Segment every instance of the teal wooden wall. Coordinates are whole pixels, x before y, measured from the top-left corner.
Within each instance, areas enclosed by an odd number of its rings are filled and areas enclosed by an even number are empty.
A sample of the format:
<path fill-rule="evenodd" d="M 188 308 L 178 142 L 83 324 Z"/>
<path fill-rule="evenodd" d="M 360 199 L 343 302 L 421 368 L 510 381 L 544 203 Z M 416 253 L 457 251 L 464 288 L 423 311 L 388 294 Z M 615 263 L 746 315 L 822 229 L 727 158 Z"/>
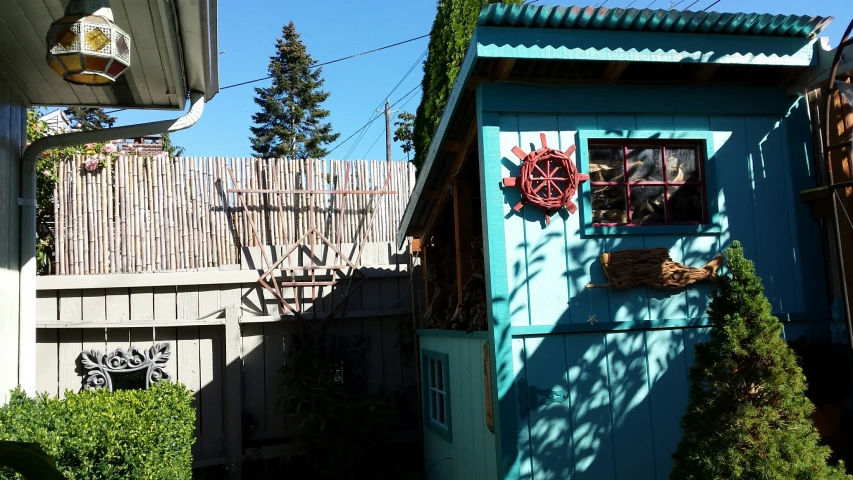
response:
<path fill-rule="evenodd" d="M 517 189 L 505 189 L 499 199 L 503 206 L 511 322 L 513 326 L 529 326 L 585 323 L 593 313 L 599 322 L 612 322 L 701 317 L 706 308 L 710 290 L 706 284 L 673 293 L 643 288 L 622 291 L 584 288 L 587 283 L 606 283 L 598 258 L 603 251 L 638 248 L 667 247 L 674 261 L 700 267 L 736 239 L 743 244 L 747 258 L 754 260 L 775 313 L 805 314 L 817 317 L 828 316 L 817 223 L 811 220 L 798 195 L 810 179 L 791 169 L 790 155 L 800 155 L 800 162 L 806 167 L 805 143 L 795 152 L 788 146 L 790 123 L 798 119 L 780 121 L 780 117 L 739 115 L 577 114 L 568 115 L 502 114 L 500 118 L 500 149 L 503 160 L 498 167 L 496 158 L 490 168 L 500 168 L 502 177 L 518 175 L 518 161 L 510 151 L 517 144 L 529 152 L 531 144 L 539 148 L 539 132 L 545 132 L 549 144 L 564 149 L 575 142 L 576 131 L 586 129 L 629 132 L 633 130 L 694 130 L 715 132 L 717 194 L 709 193 L 709 201 L 717 202 L 722 218 L 721 233 L 704 235 L 637 235 L 582 237 L 579 214 L 555 218 L 543 229 L 543 211 L 528 206 L 518 213 L 511 211 L 521 196 Z M 795 107 L 805 113 L 804 101 Z"/>
<path fill-rule="evenodd" d="M 486 427 L 483 382 L 483 336 L 476 338 L 461 332 L 450 332 L 451 336 L 435 336 L 428 332 L 420 335 L 420 348 L 448 355 L 452 433 L 452 442 L 428 428 L 424 428 L 424 450 L 426 478 L 434 480 L 494 480 L 498 478 L 495 444 L 495 435 Z"/>
<path fill-rule="evenodd" d="M 519 478 L 595 480 L 622 479 L 666 479 L 672 463 L 670 456 L 680 438 L 679 420 L 687 405 L 686 372 L 692 363 L 695 343 L 706 340 L 708 328 L 543 335 L 512 338 L 512 346 L 517 382 L 538 389 L 567 391 L 570 397 L 563 402 L 539 407 L 519 408 Z"/>
<path fill-rule="evenodd" d="M 711 293 L 709 284 L 698 284 L 678 292 L 641 287 L 628 290 L 586 289 L 585 284 L 606 282 L 597 257 L 604 251 L 665 246 L 675 261 L 699 267 L 738 239 L 762 278 L 774 312 L 784 319 L 789 337 L 825 329 L 829 314 L 819 227 L 799 199 L 799 192 L 814 185 L 807 104 L 776 89 L 718 89 L 678 87 L 557 87 L 487 84 L 478 88 L 478 115 L 483 215 L 491 335 L 495 345 L 495 387 L 498 394 L 497 457 L 503 479 L 666 479 L 671 466 L 670 455 L 681 436 L 679 422 L 687 400 L 687 371 L 692 362 L 693 346 L 707 335 L 708 320 L 704 316 Z M 517 175 L 519 161 L 510 151 L 517 144 L 527 151 L 540 147 L 539 132 L 545 132 L 549 145 L 565 151 L 581 130 L 605 130 L 628 135 L 633 131 L 698 131 L 712 134 L 716 191 L 709 193 L 708 200 L 719 213 L 719 233 L 591 236 L 582 233 L 581 214 L 554 216 L 546 227 L 542 211 L 532 208 L 512 211 L 520 196 L 518 189 L 500 189 L 500 178 Z M 545 406 L 530 403 L 532 392 L 567 391 L 568 399 Z"/>

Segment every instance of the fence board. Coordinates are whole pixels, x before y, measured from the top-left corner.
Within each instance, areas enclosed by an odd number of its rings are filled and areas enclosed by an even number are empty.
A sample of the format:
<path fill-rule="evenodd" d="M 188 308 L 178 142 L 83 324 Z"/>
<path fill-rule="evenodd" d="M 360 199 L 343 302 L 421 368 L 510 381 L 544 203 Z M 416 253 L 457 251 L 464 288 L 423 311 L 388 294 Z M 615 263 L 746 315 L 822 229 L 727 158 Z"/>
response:
<path fill-rule="evenodd" d="M 60 398 L 64 398 L 64 394 L 65 390 L 69 389 L 75 392 L 79 391 L 82 384 L 82 377 L 78 375 L 79 370 L 76 365 L 77 359 L 83 348 L 81 329 L 61 329 L 59 332 L 58 362 L 59 368 L 58 380 L 59 378 L 59 390 Z"/>
<path fill-rule="evenodd" d="M 201 417 L 201 455 L 205 458 L 219 457 L 225 454 L 223 412 L 223 354 L 222 329 L 212 326 L 199 327 L 199 356 L 200 378 L 201 383 L 200 396 L 201 411 L 205 413 Z"/>
<path fill-rule="evenodd" d="M 199 348 L 200 337 L 199 327 L 179 327 L 177 330 L 177 354 L 178 362 L 176 376 L 177 381 L 184 384 L 187 388 L 195 393 L 193 405 L 199 413 L 200 400 L 200 390 L 201 386 L 200 371 Z M 194 458 L 198 458 L 201 452 L 201 439 L 193 444 L 192 451 Z M 196 417 L 195 435 L 198 440 L 201 431 L 201 417 L 204 413 L 200 413 Z"/>
<path fill-rule="evenodd" d="M 38 329 L 36 332 L 36 357 L 37 365 L 36 392 L 46 392 L 53 397 L 59 394 L 59 329 Z"/>

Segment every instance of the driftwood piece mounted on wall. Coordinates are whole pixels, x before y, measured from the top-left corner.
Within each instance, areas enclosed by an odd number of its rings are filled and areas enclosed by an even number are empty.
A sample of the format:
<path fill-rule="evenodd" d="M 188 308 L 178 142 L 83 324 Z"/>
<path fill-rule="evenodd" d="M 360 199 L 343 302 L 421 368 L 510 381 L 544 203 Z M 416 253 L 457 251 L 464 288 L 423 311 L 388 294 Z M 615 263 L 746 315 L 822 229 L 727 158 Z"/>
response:
<path fill-rule="evenodd" d="M 608 288 L 624 289 L 642 285 L 646 285 L 659 288 L 670 289 L 682 288 L 697 282 L 714 278 L 717 270 L 723 263 L 723 255 L 719 254 L 703 267 L 690 267 L 672 261 L 666 248 L 642 249 L 626 250 L 602 253 L 600 260 L 605 274 L 608 280 L 607 284 L 588 284 L 586 288 Z"/>

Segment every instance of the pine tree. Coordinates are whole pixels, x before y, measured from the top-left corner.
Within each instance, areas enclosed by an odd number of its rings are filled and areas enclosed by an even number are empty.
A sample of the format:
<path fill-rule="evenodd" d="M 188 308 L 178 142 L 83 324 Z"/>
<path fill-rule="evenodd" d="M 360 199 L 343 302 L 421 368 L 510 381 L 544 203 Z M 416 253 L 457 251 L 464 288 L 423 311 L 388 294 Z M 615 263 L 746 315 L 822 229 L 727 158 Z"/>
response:
<path fill-rule="evenodd" d="M 782 336 L 782 325 L 771 313 L 771 307 L 752 263 L 744 258 L 742 246 L 736 241 L 724 252 L 729 273 L 717 278 L 717 288 L 707 312 L 713 324 L 710 342 L 696 346 L 694 366 L 690 370 L 689 406 L 681 422 L 684 436 L 673 455 L 674 466 L 669 479 L 762 479 L 775 480 L 798 479 L 851 479 L 844 472 L 843 465 L 832 467 L 825 463 L 831 452 L 828 447 L 819 445 L 819 436 L 809 417 L 814 408 L 805 395 L 806 381 L 795 355 Z"/>
<path fill-rule="evenodd" d="M 250 128 L 253 135 L 250 139 L 256 157 L 265 158 L 287 157 L 296 158 L 322 158 L 328 151 L 322 147 L 336 140 L 340 134 L 333 133 L 331 123 L 321 123 L 331 113 L 320 105 L 331 95 L 321 89 L 324 83 L 321 74 L 323 69 L 314 67 L 315 62 L 307 52 L 292 21 L 282 28 L 282 38 L 277 39 L 275 53 L 270 59 L 268 70 L 273 82 L 269 88 L 256 88 L 255 102 L 261 110 L 251 117 L 256 126 Z"/>
<path fill-rule="evenodd" d="M 71 122 L 71 128 L 85 131 L 110 128 L 115 124 L 116 118 L 109 115 L 101 108 L 70 107 L 64 110 L 64 112 Z"/>
<path fill-rule="evenodd" d="M 415 119 L 415 115 L 405 111 L 403 111 L 398 114 L 398 121 L 394 122 L 396 128 L 394 134 L 393 140 L 395 141 L 402 142 L 402 151 L 407 154 L 407 159 L 409 154 L 414 149 L 413 138 L 413 128 Z"/>

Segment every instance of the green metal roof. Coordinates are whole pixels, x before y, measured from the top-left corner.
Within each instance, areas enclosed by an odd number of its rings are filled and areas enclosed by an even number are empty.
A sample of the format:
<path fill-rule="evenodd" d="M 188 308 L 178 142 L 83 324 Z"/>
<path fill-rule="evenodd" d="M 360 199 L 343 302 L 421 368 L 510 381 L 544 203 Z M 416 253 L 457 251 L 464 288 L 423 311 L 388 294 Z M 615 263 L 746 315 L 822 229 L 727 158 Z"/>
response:
<path fill-rule="evenodd" d="M 607 30 L 747 35 L 803 38 L 817 35 L 834 17 L 828 17 L 772 14 L 699 12 L 658 9 L 648 9 L 565 6 L 489 4 L 480 11 L 478 26 L 518 27 L 568 29 L 590 29 Z"/>

